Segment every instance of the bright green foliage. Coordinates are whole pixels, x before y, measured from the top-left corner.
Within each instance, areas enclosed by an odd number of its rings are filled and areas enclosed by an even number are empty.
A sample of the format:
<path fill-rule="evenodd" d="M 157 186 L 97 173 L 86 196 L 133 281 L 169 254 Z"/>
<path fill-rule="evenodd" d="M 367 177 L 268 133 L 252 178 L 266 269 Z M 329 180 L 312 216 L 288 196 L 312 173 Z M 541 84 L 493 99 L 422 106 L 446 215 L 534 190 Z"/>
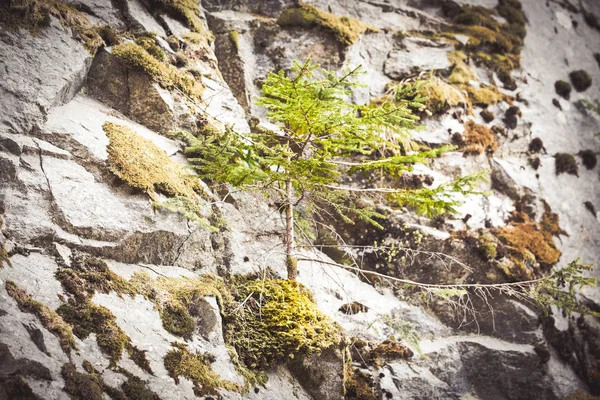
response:
<path fill-rule="evenodd" d="M 403 98 L 401 93 L 414 93 L 414 88 L 404 87 L 395 100 L 378 106 L 350 104 L 344 100 L 359 84 L 354 81 L 361 68 L 345 71 L 340 78 L 334 73 L 318 70 L 318 66 L 308 61 L 303 64 L 295 63 L 289 75 L 283 71 L 269 74 L 263 88 L 264 96 L 257 102 L 269 110 L 268 117 L 282 125 L 282 131 L 277 133 L 263 129 L 256 130 L 246 138 L 229 130 L 217 135 L 195 138 L 189 137 L 186 153 L 201 177 L 229 183 L 235 186 L 251 186 L 282 191 L 284 182 L 291 181 L 297 197 L 305 201 L 307 210 L 316 213 L 325 208 L 333 208 L 340 217 L 349 222 L 357 218 L 376 223 L 374 218 L 379 216 L 371 210 L 352 203 L 349 194 L 358 189 L 341 185 L 342 178 L 350 173 L 374 171 L 397 177 L 406 171 L 411 171 L 415 163 L 424 163 L 453 148 L 447 147 L 407 155 L 397 138 L 408 138 L 410 130 L 415 129 L 419 119 L 411 110 L 423 108 L 423 97 Z M 429 215 L 454 211 L 457 202 L 447 199 L 448 192 L 470 193 L 477 176 L 460 179 L 453 183 L 438 188 L 413 192 L 401 189 L 371 188 L 369 192 L 389 194 L 389 199 L 400 204 L 408 204 Z M 345 156 L 359 161 L 350 163 L 342 161 Z M 381 134 L 385 131 L 393 131 L 393 138 Z"/>
<path fill-rule="evenodd" d="M 329 347 L 339 344 L 341 337 L 339 329 L 332 320 L 320 312 L 309 291 L 302 285 L 294 281 L 274 279 L 270 280 L 248 281 L 234 290 L 234 298 L 242 304 L 226 315 L 226 341 L 232 344 L 246 366 L 252 369 L 265 369 L 277 362 L 290 360 L 303 355 L 314 355 Z"/>
<path fill-rule="evenodd" d="M 600 313 L 591 310 L 577 301 L 575 294 L 585 287 L 595 287 L 597 283 L 596 278 L 582 276 L 587 271 L 592 271 L 594 265 L 581 264 L 577 258 L 562 269 L 554 269 L 550 275 L 542 280 L 538 285 L 531 286 L 531 291 L 528 295 L 537 301 L 545 313 L 549 311 L 551 306 L 555 306 L 559 308 L 569 316 L 574 312 L 584 314 L 589 314 L 600 317 Z"/>

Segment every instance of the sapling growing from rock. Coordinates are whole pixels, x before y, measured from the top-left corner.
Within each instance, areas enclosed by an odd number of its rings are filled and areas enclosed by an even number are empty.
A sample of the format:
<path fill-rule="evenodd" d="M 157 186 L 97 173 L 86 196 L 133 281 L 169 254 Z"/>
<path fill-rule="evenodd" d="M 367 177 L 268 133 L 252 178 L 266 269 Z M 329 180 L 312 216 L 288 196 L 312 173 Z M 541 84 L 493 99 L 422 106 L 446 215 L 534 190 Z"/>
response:
<path fill-rule="evenodd" d="M 328 213 L 350 223 L 360 219 L 381 227 L 376 219 L 384 217 L 371 207 L 360 204 L 356 201 L 357 194 L 378 198 L 393 204 L 413 206 L 420 213 L 433 216 L 454 211 L 458 203 L 453 194 L 459 193 L 463 195 L 475 192 L 475 184 L 482 178 L 482 174 L 462 177 L 455 181 L 432 188 L 398 189 L 390 186 L 360 187 L 345 183 L 345 178 L 356 173 L 378 173 L 392 178 L 412 169 L 415 163 L 424 163 L 452 149 L 450 145 L 431 150 L 406 153 L 399 139 L 409 138 L 409 131 L 417 126 L 418 118 L 412 111 L 423 107 L 424 97 L 408 95 L 415 93 L 414 85 L 408 84 L 398 89 L 395 101 L 376 105 L 360 105 L 349 103 L 345 100 L 358 85 L 355 78 L 362 72 L 360 67 L 343 71 L 342 75 L 318 69 L 318 65 L 308 61 L 302 64 L 294 63 L 289 73 L 282 71 L 268 75 L 263 88 L 263 97 L 256 102 L 268 110 L 267 117 L 281 125 L 280 133 L 259 128 L 246 138 L 228 130 L 219 137 L 191 144 L 187 151 L 201 176 L 239 186 L 263 190 L 280 198 L 278 203 L 285 216 L 285 249 L 289 280 L 297 277 L 295 253 L 295 208 L 300 205 L 307 218 Z"/>

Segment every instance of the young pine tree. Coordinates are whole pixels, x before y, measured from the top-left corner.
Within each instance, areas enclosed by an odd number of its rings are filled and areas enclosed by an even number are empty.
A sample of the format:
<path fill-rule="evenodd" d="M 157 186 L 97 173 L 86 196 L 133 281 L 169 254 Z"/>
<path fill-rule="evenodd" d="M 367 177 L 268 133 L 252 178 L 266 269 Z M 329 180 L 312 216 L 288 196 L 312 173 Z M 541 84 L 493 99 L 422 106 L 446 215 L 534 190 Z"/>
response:
<path fill-rule="evenodd" d="M 267 117 L 281 126 L 280 133 L 258 128 L 251 134 L 242 136 L 230 130 L 218 135 L 192 140 L 186 152 L 200 176 L 239 187 L 258 188 L 280 197 L 281 211 L 285 213 L 285 229 L 284 238 L 288 278 L 295 279 L 297 275 L 297 262 L 294 256 L 295 234 L 294 208 L 301 205 L 307 218 L 324 213 L 333 214 L 351 224 L 356 219 L 364 220 L 381 227 L 376 220 L 383 217 L 371 208 L 357 203 L 353 194 L 375 195 L 393 204 L 406 204 L 427 215 L 452 212 L 457 204 L 452 193 L 472 194 L 475 182 L 480 179 L 480 175 L 464 177 L 436 188 L 398 189 L 386 185 L 364 188 L 345 185 L 347 175 L 361 172 L 382 174 L 389 178 L 381 182 L 389 182 L 412 168 L 415 163 L 424 163 L 453 148 L 447 146 L 432 150 L 408 153 L 402 144 L 407 142 L 411 131 L 416 128 L 419 118 L 411 111 L 422 108 L 424 99 L 414 95 L 416 84 L 405 84 L 393 101 L 377 105 L 359 105 L 350 103 L 346 100 L 358 85 L 356 78 L 361 72 L 360 67 L 344 71 L 341 76 L 321 69 L 309 60 L 303 64 L 295 63 L 289 72 L 270 73 L 263 86 L 263 96 L 257 102 L 268 110 Z"/>

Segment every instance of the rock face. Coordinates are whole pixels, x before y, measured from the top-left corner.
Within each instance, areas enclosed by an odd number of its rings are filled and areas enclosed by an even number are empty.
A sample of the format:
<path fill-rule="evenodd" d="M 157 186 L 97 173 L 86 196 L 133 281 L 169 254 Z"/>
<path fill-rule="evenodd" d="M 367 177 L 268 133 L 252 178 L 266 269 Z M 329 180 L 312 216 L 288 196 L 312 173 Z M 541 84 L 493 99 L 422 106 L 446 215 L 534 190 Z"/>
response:
<path fill-rule="evenodd" d="M 568 2 L 521 1 L 527 33 L 516 54 L 498 54 L 502 41 L 479 45 L 468 18 L 478 18 L 453 1 L 380 2 L 376 1 L 316 0 L 307 2 L 325 11 L 362 21 L 370 27 L 352 46 L 340 43 L 332 29 L 306 22 L 280 27 L 276 20 L 292 1 L 202 0 L 198 9 L 177 9 L 179 2 L 130 0 L 115 2 L 85 0 L 68 3 L 96 25 L 107 43 L 90 53 L 80 41 L 88 32 L 80 32 L 76 20 L 54 11 L 35 29 L 8 21 L 0 9 L 0 399 L 202 398 L 247 399 L 562 399 L 578 390 L 600 396 L 600 322 L 596 316 L 566 315 L 554 307 L 546 316 L 534 305 L 497 296 L 482 301 L 474 292 L 468 313 L 435 300 L 424 302 L 409 290 L 366 278 L 330 265 L 350 255 L 362 261 L 363 269 L 428 283 L 497 283 L 515 279 L 516 273 L 549 273 L 534 245 L 511 241 L 506 232 L 527 232 L 552 244 L 553 254 L 560 254 L 559 267 L 577 258 L 596 265 L 589 276 L 600 277 L 600 224 L 589 208 L 600 209 L 598 165 L 575 156 L 578 174 L 556 174 L 555 154 L 598 154 L 600 114 L 584 102 L 600 98 L 599 5 L 596 1 Z M 341 241 L 367 250 L 305 250 L 305 258 L 328 262 L 300 261 L 298 281 L 310 290 L 319 309 L 344 333 L 340 344 L 312 357 L 287 358 L 259 374 L 244 367 L 226 335 L 232 313 L 249 306 L 241 300 L 234 307 L 229 303 L 238 275 L 285 277 L 281 216 L 271 198 L 194 180 L 202 197 L 192 214 L 164 190 L 136 189 L 115 175 L 106 123 L 126 126 L 184 168 L 187 163 L 180 134 L 183 130 L 203 139 L 227 127 L 243 135 L 268 120 L 256 101 L 266 74 L 309 58 L 330 70 L 363 65 L 362 86 L 350 100 L 364 105 L 381 97 L 402 80 L 434 74 L 468 99 L 469 105 L 441 98 L 440 107 L 421 114 L 425 128 L 414 136 L 421 145 L 437 147 L 459 138 L 469 120 L 486 126 L 498 142 L 494 153 L 473 155 L 450 152 L 394 182 L 400 187 L 433 187 L 459 176 L 490 169 L 490 182 L 480 184 L 486 195 L 465 198 L 454 215 L 428 219 L 411 210 L 377 206 L 387 217 L 382 231 L 361 222 L 325 221 L 336 233 L 315 231 L 319 246 Z M 179 75 L 159 76 L 123 63 L 112 52 L 112 35 L 124 42 L 150 38 Z M 359 342 L 374 348 L 393 339 L 411 348 L 412 359 L 392 353 L 375 362 L 358 350 Z M 554 82 L 567 81 L 573 69 L 585 71 L 592 85 L 567 99 L 556 96 Z M 578 293 L 580 303 L 600 311 L 600 290 L 591 287 Z M 187 76 L 203 86 L 202 99 L 190 100 L 179 87 Z M 386 258 L 369 248 L 375 243 L 399 250 Z M 484 14 L 495 13 L 496 1 L 463 2 L 487 8 Z M 446 96 L 428 86 L 427 96 Z M 544 144 L 532 151 L 532 138 Z M 516 68 L 503 70 L 508 61 Z"/>

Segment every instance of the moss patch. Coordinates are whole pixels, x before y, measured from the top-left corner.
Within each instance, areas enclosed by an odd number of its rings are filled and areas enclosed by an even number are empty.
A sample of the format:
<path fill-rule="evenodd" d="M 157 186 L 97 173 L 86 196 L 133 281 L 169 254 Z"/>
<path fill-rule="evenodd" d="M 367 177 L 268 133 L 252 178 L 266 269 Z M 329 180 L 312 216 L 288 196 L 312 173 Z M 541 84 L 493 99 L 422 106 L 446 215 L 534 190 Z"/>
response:
<path fill-rule="evenodd" d="M 507 89 L 513 90 L 517 87 L 509 72 L 520 65 L 520 52 L 526 32 L 525 27 L 526 19 L 519 0 L 500 0 L 495 11 L 484 7 L 466 5 L 460 6 L 453 2 L 453 8 L 446 5 L 443 9 L 447 17 L 452 19 L 453 25 L 448 26 L 446 34 L 448 38 L 457 33 L 469 36 L 469 40 L 464 47 L 459 43 L 455 43 L 478 61 L 483 63 L 496 72 Z M 506 19 L 507 23 L 501 23 L 495 17 L 496 13 Z"/>
<path fill-rule="evenodd" d="M 536 137 L 530 142 L 528 147 L 529 151 L 533 153 L 537 153 L 541 152 L 544 148 L 543 141 L 539 138 Z"/>
<path fill-rule="evenodd" d="M 41 303 L 33 299 L 27 292 L 19 288 L 13 281 L 6 281 L 5 287 L 8 294 L 15 299 L 21 311 L 33 314 L 39 319 L 44 327 L 58 338 L 62 349 L 65 353 L 70 354 L 71 350 L 76 350 L 77 348 L 71 327 L 57 313 Z"/>
<path fill-rule="evenodd" d="M 577 70 L 570 73 L 569 77 L 573 86 L 577 92 L 582 92 L 588 89 L 592 84 L 592 79 L 590 75 L 586 71 L 582 70 Z"/>
<path fill-rule="evenodd" d="M 234 347 L 244 364 L 251 368 L 267 368 L 277 362 L 284 362 L 305 355 L 319 354 L 322 350 L 339 344 L 341 337 L 339 329 L 334 322 L 320 312 L 307 289 L 296 281 L 274 279 L 261 281 L 250 281 L 235 288 L 233 292 L 236 302 L 244 302 L 243 306 L 235 309 L 226 315 L 226 341 Z"/>
<path fill-rule="evenodd" d="M 555 156 L 555 171 L 556 175 L 563 173 L 565 173 L 573 175 L 578 176 L 578 168 L 577 163 L 574 156 L 568 153 L 557 153 Z"/>
<path fill-rule="evenodd" d="M 27 382 L 22 376 L 17 375 L 15 376 L 1 376 L 0 379 L 0 392 L 4 395 L 3 399 L 33 400 L 43 400 L 35 394 Z"/>
<path fill-rule="evenodd" d="M 490 111 L 486 109 L 485 109 L 480 112 L 480 116 L 481 116 L 485 123 L 489 123 L 493 121 L 495 118 L 494 114 Z"/>
<path fill-rule="evenodd" d="M 170 376 L 178 385 L 180 376 L 189 379 L 194 385 L 194 392 L 197 396 L 218 395 L 217 389 L 221 388 L 232 391 L 241 391 L 241 387 L 233 382 L 222 380 L 219 375 L 215 373 L 210 365 L 214 360 L 214 356 L 197 352 L 192 354 L 183 343 L 172 343 L 173 349 L 168 352 L 164 359 L 164 365 Z"/>
<path fill-rule="evenodd" d="M 567 82 L 562 80 L 557 80 L 554 85 L 556 93 L 567 100 L 569 100 L 571 91 L 572 89 L 571 85 Z"/>
<path fill-rule="evenodd" d="M 378 345 L 369 352 L 369 360 L 371 364 L 377 367 L 381 367 L 389 361 L 401 359 L 409 359 L 413 357 L 413 352 L 407 347 L 394 340 L 386 340 Z"/>
<path fill-rule="evenodd" d="M 165 61 L 166 57 L 165 53 L 162 49 L 158 44 L 153 34 L 148 34 L 146 35 L 140 36 L 136 38 L 135 43 L 140 46 L 156 59 L 161 62 Z"/>
<path fill-rule="evenodd" d="M 557 214 L 553 213 L 548 205 L 544 204 L 545 210 L 540 223 L 535 222 L 525 215 L 520 216 L 521 222 L 514 222 L 509 226 L 493 229 L 490 232 L 500 239 L 510 262 L 499 265 L 509 280 L 515 281 L 532 279 L 541 276 L 541 270 L 547 270 L 559 260 L 561 253 L 553 241 L 553 237 L 566 233 L 560 228 Z"/>
<path fill-rule="evenodd" d="M 106 293 L 115 292 L 120 295 L 125 294 L 129 295 L 133 297 L 135 294 L 132 288 L 125 279 L 111 271 L 107 264 L 101 259 L 79 252 L 74 252 L 71 259 L 71 268 L 60 268 L 55 275 L 67 292 L 81 298 L 92 296 L 97 292 Z"/>
<path fill-rule="evenodd" d="M 141 70 L 149 76 L 154 81 L 164 88 L 169 90 L 178 89 L 191 98 L 201 101 L 203 89 L 200 83 L 191 76 L 170 65 L 162 63 L 154 57 L 143 47 L 135 43 L 124 43 L 118 45 L 113 48 L 112 53 L 128 65 L 133 68 Z"/>
<path fill-rule="evenodd" d="M 12 267 L 12 264 L 9 257 L 8 253 L 5 249 L 2 243 L 0 243 L 0 268 L 1 270 L 4 266 L 4 263 Z"/>
<path fill-rule="evenodd" d="M 348 400 L 375 400 L 379 398 L 375 393 L 373 379 L 371 375 L 357 368 L 351 369 L 346 378 L 345 383 L 346 394 L 344 399 Z"/>
<path fill-rule="evenodd" d="M 127 351 L 131 358 L 137 365 L 148 373 L 152 373 L 149 363 L 145 356 L 145 352 L 133 345 L 130 339 L 117 324 L 115 316 L 107 308 L 94 304 L 91 299 L 96 291 L 107 293 L 114 291 L 119 294 L 125 294 L 134 295 L 133 287 L 120 277 L 112 272 L 102 260 L 76 252 L 72 258 L 72 268 L 61 268 L 56 273 L 56 277 L 71 298 L 57 309 L 57 313 L 68 323 L 73 327 L 73 333 L 82 340 L 88 337 L 90 333 L 95 333 L 98 345 L 109 357 L 111 367 L 116 367 L 122 356 L 123 350 Z"/>
<path fill-rule="evenodd" d="M 589 170 L 594 169 L 597 164 L 597 157 L 596 153 L 592 150 L 583 150 L 578 153 L 578 155 L 582 158 L 582 162 L 585 167 Z"/>
<path fill-rule="evenodd" d="M 173 17 L 187 24 L 188 27 L 195 32 L 203 33 L 206 32 L 202 19 L 200 18 L 201 12 L 199 2 L 195 0 L 150 0 L 150 3 L 153 8 L 164 11 Z"/>
<path fill-rule="evenodd" d="M 353 44 L 359 39 L 361 34 L 367 31 L 378 31 L 376 28 L 370 27 L 358 20 L 347 17 L 339 17 L 333 14 L 329 13 L 307 4 L 299 2 L 298 6 L 290 8 L 282 12 L 277 21 L 278 24 L 283 27 L 292 26 L 290 27 L 298 26 L 308 28 L 319 26 L 333 33 L 338 41 L 343 45 L 347 46 Z"/>
<path fill-rule="evenodd" d="M 117 324 L 115 316 L 105 307 L 96 305 L 88 299 L 77 301 L 70 301 L 60 306 L 57 312 L 69 323 L 73 326 L 73 331 L 77 337 L 83 340 L 88 337 L 90 333 L 95 333 L 97 342 L 99 346 L 109 357 L 111 367 L 116 367 L 122 356 L 123 351 L 127 350 L 129 354 L 135 354 L 138 366 L 150 373 L 152 372 L 146 359 L 139 356 L 144 353 L 132 345 L 129 338 Z"/>
<path fill-rule="evenodd" d="M 104 400 L 103 391 L 99 379 L 95 376 L 78 372 L 76 368 L 73 364 L 68 363 L 63 365 L 61 370 L 61 374 L 65 382 L 65 386 L 64 390 L 75 399 Z"/>
<path fill-rule="evenodd" d="M 505 113 L 503 120 L 503 121 L 507 128 L 511 129 L 515 129 L 516 128 L 518 123 L 518 119 L 521 115 L 521 112 L 518 106 L 510 106 Z"/>
<path fill-rule="evenodd" d="M 108 159 L 111 172 L 112 172 L 131 186 L 143 190 L 153 197 L 152 194 L 155 190 L 172 196 L 180 195 L 193 198 L 196 190 L 200 190 L 200 186 L 195 178 L 180 165 L 171 160 L 165 151 L 159 148 L 151 141 L 142 137 L 127 127 L 106 122 L 102 127 L 111 141 L 108 147 Z"/>
<path fill-rule="evenodd" d="M 471 154 L 492 153 L 496 151 L 498 147 L 498 143 L 495 134 L 490 129 L 483 125 L 476 124 L 474 121 L 470 120 L 465 125 L 465 130 L 462 135 L 453 138 L 456 143 L 465 154 Z"/>
<path fill-rule="evenodd" d="M 9 29 L 16 29 L 23 28 L 35 35 L 39 34 L 40 30 L 49 26 L 51 17 L 56 18 L 64 28 L 70 28 L 74 36 L 78 41 L 82 42 L 85 48 L 93 54 L 104 42 L 96 29 L 89 21 L 85 15 L 70 5 L 64 2 L 56 0 L 9 0 L 0 4 L 0 23 L 5 27 Z"/>

